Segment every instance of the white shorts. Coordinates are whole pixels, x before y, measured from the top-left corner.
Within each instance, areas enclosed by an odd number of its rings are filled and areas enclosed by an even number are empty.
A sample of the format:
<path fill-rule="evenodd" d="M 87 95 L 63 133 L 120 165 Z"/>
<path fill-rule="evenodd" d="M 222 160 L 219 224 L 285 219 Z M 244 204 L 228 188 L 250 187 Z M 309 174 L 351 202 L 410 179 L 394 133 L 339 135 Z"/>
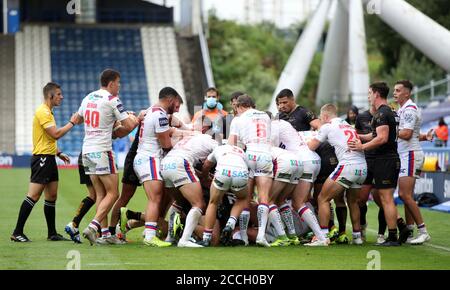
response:
<path fill-rule="evenodd" d="M 105 151 L 103 152 L 98 152 L 86 153 L 82 155 L 82 161 L 86 175 L 97 175 L 116 174 L 117 170 L 115 162 L 115 157 L 114 152 L 110 151 Z"/>
<path fill-rule="evenodd" d="M 421 171 L 424 163 L 424 155 L 423 151 L 407 151 L 409 152 L 405 152 L 399 153 L 401 164 L 400 170 L 399 177 L 409 176 L 417 178 L 420 178 Z"/>
<path fill-rule="evenodd" d="M 346 189 L 353 188 L 361 188 L 361 186 L 364 182 L 367 176 L 367 163 L 359 163 L 357 164 L 338 164 L 334 171 L 330 174 L 329 178 L 341 185 Z"/>
<path fill-rule="evenodd" d="M 160 157 L 152 157 L 139 153 L 135 157 L 133 164 L 134 170 L 141 184 L 147 181 L 163 181 L 160 171 Z"/>
<path fill-rule="evenodd" d="M 303 172 L 301 176 L 300 175 L 300 180 L 306 181 L 307 182 L 314 183 L 320 171 L 321 166 L 321 162 L 320 159 L 318 160 L 310 160 L 302 161 L 303 168 Z"/>
<path fill-rule="evenodd" d="M 247 150 L 246 154 L 247 158 L 247 162 L 249 170 L 249 178 L 253 178 L 258 176 L 262 176 L 273 177 L 273 166 L 272 157 L 270 151 L 266 152 L 260 151 L 253 151 Z"/>
<path fill-rule="evenodd" d="M 274 180 L 288 183 L 293 184 L 298 184 L 299 180 L 303 173 L 303 166 L 301 161 L 297 158 L 295 154 L 286 153 L 279 156 L 273 160 L 273 174 Z"/>
<path fill-rule="evenodd" d="M 212 183 L 217 190 L 226 191 L 230 190 L 236 192 L 240 191 L 245 188 L 246 188 L 248 181 L 249 172 L 247 166 L 224 166 L 218 165 L 215 172 L 214 179 Z"/>
<path fill-rule="evenodd" d="M 165 187 L 169 188 L 178 187 L 191 183 L 199 182 L 199 179 L 196 174 L 193 166 L 185 159 L 181 157 L 177 157 L 166 157 L 162 160 L 161 165 L 161 174 L 163 177 L 165 183 Z"/>

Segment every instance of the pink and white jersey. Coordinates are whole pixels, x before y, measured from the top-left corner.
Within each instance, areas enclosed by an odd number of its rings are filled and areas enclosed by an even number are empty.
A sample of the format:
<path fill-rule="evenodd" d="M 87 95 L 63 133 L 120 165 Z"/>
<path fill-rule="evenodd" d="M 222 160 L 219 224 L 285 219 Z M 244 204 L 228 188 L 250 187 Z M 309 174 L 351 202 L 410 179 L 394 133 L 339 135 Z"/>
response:
<path fill-rule="evenodd" d="M 315 138 L 321 142 L 325 142 L 326 140 L 334 147 L 336 155 L 339 161 L 339 164 L 348 164 L 365 163 L 365 157 L 363 152 L 355 151 L 350 150 L 348 146 L 348 142 L 353 140 L 359 138 L 357 134 L 355 129 L 344 120 L 337 118 L 333 118 L 330 123 L 325 124 L 321 126 L 316 137 Z"/>
<path fill-rule="evenodd" d="M 421 113 L 417 105 L 410 99 L 398 110 L 398 114 L 400 119 L 399 126 L 399 130 L 404 129 L 409 129 L 414 131 L 410 140 L 406 140 L 398 138 L 398 152 L 400 153 L 412 151 L 420 151 L 422 150 L 419 139 L 420 135 L 420 129 L 422 121 Z"/>
<path fill-rule="evenodd" d="M 242 114 L 237 118 L 233 119 L 230 126 L 230 135 L 236 135 L 241 142 L 246 145 L 247 149 L 252 149 L 258 148 L 257 150 L 265 149 L 265 151 L 270 150 L 271 139 L 271 120 L 268 115 L 264 112 L 253 109 L 249 109 Z"/>
<path fill-rule="evenodd" d="M 156 135 L 158 133 L 162 133 L 170 129 L 169 122 L 166 111 L 162 108 L 158 106 L 152 106 L 147 109 L 147 112 L 143 121 L 141 121 L 141 125 L 139 135 L 139 142 L 138 146 L 137 153 L 141 153 L 147 156 L 161 158 L 162 156 L 162 151 L 160 143 Z"/>
<path fill-rule="evenodd" d="M 84 118 L 84 124 L 85 134 L 82 151 L 84 153 L 112 151 L 112 132 L 115 121 L 121 121 L 129 117 L 128 116 L 118 96 L 112 96 L 107 90 L 102 89 L 89 93 L 85 98 L 84 98 L 78 110 L 79 115 Z"/>
<path fill-rule="evenodd" d="M 166 156 L 167 157 L 180 157 L 187 160 L 191 164 L 193 165 L 200 161 L 204 161 L 208 156 L 218 145 L 217 141 L 213 139 L 210 135 L 204 134 L 199 134 L 185 137 L 178 142 Z"/>
<path fill-rule="evenodd" d="M 300 137 L 294 127 L 288 122 L 284 120 L 273 120 L 271 124 L 271 140 L 272 146 L 279 147 L 285 149 L 289 151 L 294 151 L 294 152 L 299 150 L 299 145 L 301 141 Z"/>
<path fill-rule="evenodd" d="M 228 145 L 229 144 L 221 146 L 216 147 L 212 153 L 206 158 L 212 162 L 217 163 L 217 167 L 247 167 L 246 158 L 244 151 L 240 148 L 236 146 Z"/>

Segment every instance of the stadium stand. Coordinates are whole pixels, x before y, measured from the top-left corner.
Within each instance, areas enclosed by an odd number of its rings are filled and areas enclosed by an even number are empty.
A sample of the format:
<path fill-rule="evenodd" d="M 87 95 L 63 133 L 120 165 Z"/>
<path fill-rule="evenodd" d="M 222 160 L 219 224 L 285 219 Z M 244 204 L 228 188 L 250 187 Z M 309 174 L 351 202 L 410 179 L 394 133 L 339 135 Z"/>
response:
<path fill-rule="evenodd" d="M 61 108 L 55 110 L 56 120 L 62 122 L 69 119 L 71 114 L 77 110 L 82 99 L 90 92 L 99 88 L 99 73 L 106 68 L 112 68 L 118 70 L 121 74 L 121 90 L 120 95 L 126 109 L 134 111 L 138 111 L 149 106 L 146 72 L 144 64 L 141 41 L 141 36 L 139 28 L 123 27 L 125 28 L 111 27 L 67 26 L 66 27 L 52 26 L 50 31 L 52 80 L 62 85 L 64 98 Z M 59 146 L 66 152 L 74 154 L 78 153 L 82 146 L 83 134 L 83 126 L 78 126 L 59 142 Z"/>
<path fill-rule="evenodd" d="M 15 125 L 16 147 L 16 153 L 20 155 L 26 153 L 31 153 L 32 149 L 32 122 L 35 109 L 42 103 L 42 88 L 51 79 L 50 60 L 49 35 L 49 30 L 47 26 L 37 25 L 25 25 L 22 32 L 16 33 L 15 52 L 15 59 L 16 63 L 15 76 L 15 97 L 16 101 L 15 108 Z"/>
<path fill-rule="evenodd" d="M 145 26 L 141 28 L 142 41 L 142 45 L 144 53 L 145 69 L 148 76 L 152 76 L 147 78 L 147 86 L 149 90 L 149 95 L 152 103 L 157 101 L 158 97 L 158 93 L 161 88 L 166 86 L 170 86 L 176 89 L 183 98 L 185 104 L 186 104 L 185 93 L 181 71 L 181 66 L 179 60 L 175 35 L 174 28 L 167 26 Z M 187 106 L 182 106 L 180 113 L 187 114 Z"/>
<path fill-rule="evenodd" d="M 15 110 L 15 89 L 14 85 L 15 79 L 14 53 L 15 43 L 13 36 L 0 35 L 0 84 L 1 82 L 0 91 L 0 152 L 4 153 L 13 154 L 15 151 L 15 120 L 14 116 Z"/>

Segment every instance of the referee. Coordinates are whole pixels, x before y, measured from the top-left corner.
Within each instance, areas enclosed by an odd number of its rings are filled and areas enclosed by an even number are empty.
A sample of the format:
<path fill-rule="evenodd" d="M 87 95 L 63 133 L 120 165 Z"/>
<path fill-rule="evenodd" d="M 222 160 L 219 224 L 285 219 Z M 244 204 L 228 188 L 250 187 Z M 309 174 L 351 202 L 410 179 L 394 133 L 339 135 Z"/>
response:
<path fill-rule="evenodd" d="M 52 109 L 61 104 L 63 97 L 61 88 L 58 84 L 50 82 L 46 84 L 43 89 L 44 101 L 36 110 L 33 120 L 33 148 L 31 162 L 31 177 L 28 192 L 25 199 L 21 205 L 16 226 L 10 240 L 17 242 L 28 242 L 32 241 L 23 233 L 24 226 L 34 206 L 39 199 L 43 191 L 45 190 L 44 212 L 47 224 L 49 241 L 61 241 L 68 240 L 57 233 L 55 226 L 55 205 L 57 197 L 58 179 L 58 171 L 55 158 L 56 155 L 67 164 L 71 163 L 69 157 L 61 152 L 57 148 L 57 140 L 63 136 L 74 126 L 77 119 L 75 113 L 71 118 L 69 122 L 61 128 L 57 128 Z"/>

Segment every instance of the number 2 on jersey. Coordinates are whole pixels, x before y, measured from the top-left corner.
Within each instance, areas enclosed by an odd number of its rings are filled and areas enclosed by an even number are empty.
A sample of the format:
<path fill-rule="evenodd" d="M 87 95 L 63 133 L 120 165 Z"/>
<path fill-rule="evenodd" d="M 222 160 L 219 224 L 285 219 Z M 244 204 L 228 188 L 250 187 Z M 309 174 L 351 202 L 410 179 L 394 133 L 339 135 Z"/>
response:
<path fill-rule="evenodd" d="M 93 111 L 89 110 L 86 110 L 85 112 L 84 121 L 86 125 L 91 127 L 93 128 L 97 128 L 99 125 L 99 112 L 94 110 Z"/>
<path fill-rule="evenodd" d="M 357 134 L 354 130 L 344 130 L 344 134 L 349 137 L 348 138 L 347 143 L 356 140 L 354 139 L 359 140 L 359 136 Z"/>

